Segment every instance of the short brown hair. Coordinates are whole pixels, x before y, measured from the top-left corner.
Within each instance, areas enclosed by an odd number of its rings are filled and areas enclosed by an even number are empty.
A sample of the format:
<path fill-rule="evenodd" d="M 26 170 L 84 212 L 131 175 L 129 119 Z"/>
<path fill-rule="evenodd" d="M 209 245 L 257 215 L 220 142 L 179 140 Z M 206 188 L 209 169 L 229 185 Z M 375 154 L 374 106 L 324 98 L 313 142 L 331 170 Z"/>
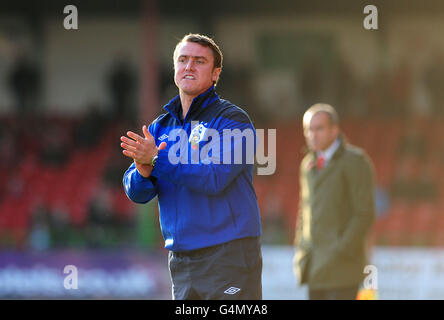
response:
<path fill-rule="evenodd" d="M 175 63 L 176 56 L 180 45 L 186 42 L 190 42 L 197 43 L 203 46 L 208 47 L 212 50 L 213 55 L 214 59 L 213 68 L 222 68 L 223 60 L 223 56 L 221 51 L 219 47 L 212 38 L 199 34 L 195 34 L 189 33 L 191 34 L 186 35 L 178 42 L 174 51 L 173 58 L 173 62 Z"/>

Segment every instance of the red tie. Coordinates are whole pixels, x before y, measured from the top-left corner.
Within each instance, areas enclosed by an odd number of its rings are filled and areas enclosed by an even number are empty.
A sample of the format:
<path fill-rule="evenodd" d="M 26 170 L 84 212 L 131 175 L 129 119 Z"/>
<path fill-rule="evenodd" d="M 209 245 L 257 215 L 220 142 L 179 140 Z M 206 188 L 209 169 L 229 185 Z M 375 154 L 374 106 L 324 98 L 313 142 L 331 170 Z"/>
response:
<path fill-rule="evenodd" d="M 316 165 L 318 170 L 321 170 L 322 169 L 324 165 L 325 159 L 323 156 L 319 156 L 317 159 L 317 161 Z"/>

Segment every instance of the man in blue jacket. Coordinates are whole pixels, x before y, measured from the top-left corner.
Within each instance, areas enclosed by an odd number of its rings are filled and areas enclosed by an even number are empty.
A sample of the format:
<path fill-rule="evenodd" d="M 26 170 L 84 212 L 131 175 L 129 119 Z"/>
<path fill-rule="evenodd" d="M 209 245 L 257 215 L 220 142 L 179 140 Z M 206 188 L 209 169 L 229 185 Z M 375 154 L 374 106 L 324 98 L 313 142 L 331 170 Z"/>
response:
<path fill-rule="evenodd" d="M 188 34 L 178 43 L 174 52 L 175 83 L 180 93 L 164 107 L 166 113 L 161 115 L 147 127 L 143 126 L 143 137 L 130 131 L 121 140 L 124 155 L 133 159 L 133 163 L 124 174 L 123 183 L 127 196 L 136 203 L 146 203 L 158 195 L 161 231 L 169 254 L 169 266 L 172 283 L 173 299 L 262 299 L 261 275 L 262 271 L 262 261 L 260 241 L 261 229 L 260 215 L 256 196 L 252 182 L 256 134 L 253 124 L 245 111 L 218 96 L 215 89 L 222 67 L 222 54 L 216 43 L 210 38 L 197 34 Z"/>

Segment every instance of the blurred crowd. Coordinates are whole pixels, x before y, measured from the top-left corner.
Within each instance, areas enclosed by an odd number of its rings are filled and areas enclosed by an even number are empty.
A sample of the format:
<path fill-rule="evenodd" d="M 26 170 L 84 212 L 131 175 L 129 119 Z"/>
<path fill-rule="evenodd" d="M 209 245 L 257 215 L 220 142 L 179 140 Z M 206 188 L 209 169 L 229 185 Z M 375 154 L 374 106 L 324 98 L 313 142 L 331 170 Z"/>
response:
<path fill-rule="evenodd" d="M 134 232 L 135 216 L 125 203 L 122 207 L 121 186 L 121 176 L 130 163 L 121 155 L 118 141 L 120 125 L 112 118 L 106 117 L 93 107 L 89 113 L 75 119 L 67 119 L 41 116 L 21 117 L 9 116 L 1 119 L 0 140 L 0 247 L 9 247 L 43 249 L 67 247 L 88 247 L 95 248 L 131 245 L 134 241 Z M 72 203 L 77 201 L 84 202 L 86 214 L 76 218 Z M 78 195 L 84 186 L 88 188 L 89 195 L 84 196 Z M 98 167 L 92 161 L 102 161 L 97 165 L 103 169 L 94 172 L 88 168 Z M 85 180 L 87 185 L 70 185 Z M 7 206 L 16 202 L 22 206 Z M 101 152 L 105 154 L 90 157 Z M 63 187 L 67 192 L 60 192 Z M 23 217 L 19 222 L 18 217 Z"/>
<path fill-rule="evenodd" d="M 254 122 L 266 125 L 276 119 L 284 120 L 290 117 L 296 118 L 301 116 L 309 106 L 321 101 L 327 102 L 336 107 L 341 118 L 356 117 L 362 118 L 371 117 L 383 117 L 391 119 L 440 116 L 444 115 L 444 53 L 438 49 L 431 52 L 427 63 L 419 67 L 409 60 L 401 60 L 390 67 L 380 66 L 364 77 L 356 72 L 349 61 L 344 57 L 339 56 L 327 65 L 318 58 L 307 56 L 304 60 L 301 67 L 289 66 L 285 72 L 294 72 L 293 76 L 287 79 L 291 83 L 282 88 L 283 83 L 276 82 L 275 87 L 269 79 L 274 76 L 272 72 L 265 76 L 255 68 L 246 66 L 239 68 L 230 68 L 229 64 L 223 70 L 220 82 L 220 91 L 228 98 L 239 102 L 253 118 Z M 268 79 L 265 83 L 265 90 L 261 93 L 263 78 Z"/>
<path fill-rule="evenodd" d="M 85 108 L 87 112 L 75 117 L 60 117 L 47 115 L 41 105 L 42 77 L 41 68 L 24 54 L 20 54 L 4 79 L 14 100 L 16 111 L 0 118 L 0 205 L 0 247 L 28 247 L 38 249 L 69 247 L 85 247 L 102 248 L 134 244 L 137 240 L 137 208 L 124 197 L 121 183 L 123 174 L 130 162 L 122 156 L 119 147 L 119 135 L 138 124 L 136 109 L 139 75 L 123 54 L 118 56 L 106 76 L 103 84 L 111 102 L 108 106 L 92 103 Z M 325 98 L 338 110 L 341 120 L 346 123 L 354 122 L 358 129 L 346 132 L 354 144 L 366 148 L 375 163 L 379 181 L 376 199 L 379 216 L 389 215 L 391 203 L 402 201 L 409 203 L 423 202 L 432 203 L 440 202 L 442 183 L 439 169 L 444 163 L 444 145 L 440 139 L 441 133 L 439 125 L 429 126 L 429 119 L 440 119 L 444 114 L 444 57 L 437 51 L 422 70 L 414 72 L 408 62 L 402 60 L 395 68 L 380 70 L 365 82 L 358 79 L 345 59 L 341 58 L 333 63 L 333 72 L 322 67 L 319 61 L 307 58 L 297 73 L 298 101 L 275 99 L 276 103 L 294 103 L 294 112 L 283 120 L 279 113 L 279 105 L 272 108 L 263 107 L 256 90 L 257 74 L 246 66 L 242 68 L 224 67 L 218 89 L 222 97 L 233 101 L 247 110 L 257 128 L 277 128 L 277 134 L 283 136 L 288 132 L 294 137 L 294 150 L 280 149 L 278 162 L 281 166 L 274 177 L 260 177 L 256 181 L 263 219 L 264 243 L 291 244 L 297 210 L 298 168 L 304 144 L 300 127 L 301 115 L 308 106 Z M 85 167 L 93 159 L 105 159 L 97 165 L 98 182 L 91 182 L 87 187 L 88 193 L 74 210 L 67 194 L 49 200 L 30 187 L 46 188 L 31 179 L 36 176 L 26 170 L 72 172 L 89 181 L 82 170 L 69 169 Z M 389 119 L 400 126 L 397 136 L 387 146 L 396 156 L 379 160 L 377 139 L 384 137 L 384 128 L 371 128 L 374 119 Z M 161 68 L 159 86 L 161 100 L 164 104 L 177 92 L 173 82 L 173 72 L 170 66 Z M 23 222 L 13 222 L 6 212 L 17 210 L 9 207 L 13 198 L 27 204 Z M 370 136 L 355 131 L 370 126 L 369 129 L 382 134 Z M 24 233 L 18 235 L 7 231 L 11 225 L 25 229 Z M 83 186 L 69 186 L 70 192 L 78 193 Z M 279 192 L 279 187 L 292 190 Z M 91 154 L 82 160 L 83 154 Z M 101 158 L 94 154 L 104 153 Z"/>

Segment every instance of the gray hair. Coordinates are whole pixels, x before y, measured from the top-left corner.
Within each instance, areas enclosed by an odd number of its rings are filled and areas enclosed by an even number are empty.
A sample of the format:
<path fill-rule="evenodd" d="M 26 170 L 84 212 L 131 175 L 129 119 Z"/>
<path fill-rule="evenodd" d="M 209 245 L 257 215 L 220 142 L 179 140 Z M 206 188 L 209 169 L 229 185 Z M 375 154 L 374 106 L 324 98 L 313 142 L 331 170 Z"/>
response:
<path fill-rule="evenodd" d="M 323 103 L 318 103 L 313 105 L 304 113 L 303 118 L 303 126 L 305 127 L 309 124 L 311 120 L 314 115 L 320 112 L 324 112 L 325 113 L 329 116 L 332 125 L 338 125 L 339 123 L 339 119 L 338 115 L 336 111 L 331 105 Z"/>

